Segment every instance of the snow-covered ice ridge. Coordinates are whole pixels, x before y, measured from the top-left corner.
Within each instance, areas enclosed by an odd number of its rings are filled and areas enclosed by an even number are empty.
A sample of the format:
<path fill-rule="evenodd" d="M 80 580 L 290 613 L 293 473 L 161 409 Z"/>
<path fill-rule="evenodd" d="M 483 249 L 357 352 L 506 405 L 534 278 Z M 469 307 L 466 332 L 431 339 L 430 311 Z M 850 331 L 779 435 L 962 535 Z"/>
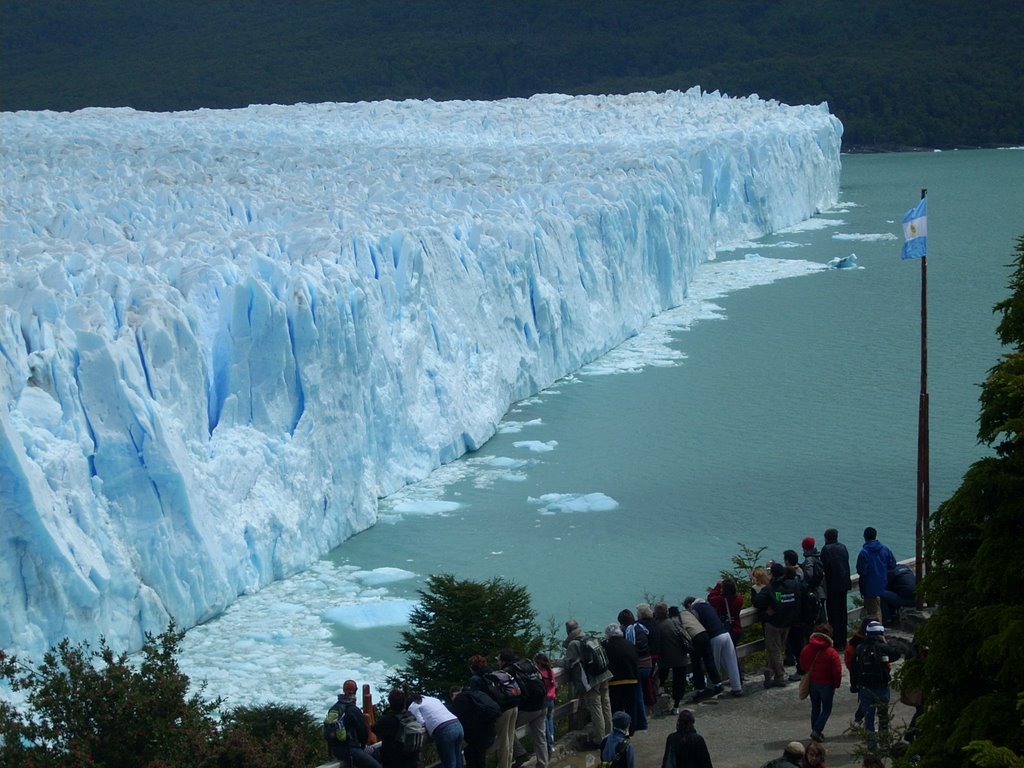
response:
<path fill-rule="evenodd" d="M 115 109 L 0 114 L 3 204 L 0 210 L 0 505 L 0 646 L 36 656 L 63 637 L 94 640 L 102 633 L 116 650 L 139 648 L 145 631 L 160 632 L 171 617 L 187 628 L 214 616 L 237 597 L 301 569 L 376 519 L 377 499 L 486 441 L 510 405 L 591 361 L 685 298 L 694 269 L 720 246 L 790 226 L 838 202 L 841 126 L 824 105 L 792 107 L 754 97 L 735 99 L 692 91 L 574 98 L 555 94 L 495 102 L 321 104 L 162 114 Z"/>

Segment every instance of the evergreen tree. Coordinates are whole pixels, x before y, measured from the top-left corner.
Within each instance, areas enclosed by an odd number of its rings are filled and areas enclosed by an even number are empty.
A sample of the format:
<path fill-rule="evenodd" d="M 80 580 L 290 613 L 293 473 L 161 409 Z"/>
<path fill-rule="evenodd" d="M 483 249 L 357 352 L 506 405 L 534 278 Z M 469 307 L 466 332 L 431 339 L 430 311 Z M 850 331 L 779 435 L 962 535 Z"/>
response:
<path fill-rule="evenodd" d="M 1024 427 L 1024 235 L 1018 239 L 1010 284 L 1011 296 L 994 307 L 1003 316 L 996 333 L 1008 350 L 991 370 L 982 388 L 978 440 L 994 448 L 995 454 L 971 465 L 957 491 L 938 508 L 927 542 L 931 567 L 921 586 L 928 604 L 937 606 L 935 614 L 919 630 L 915 643 L 928 649 L 923 661 L 907 670 L 908 679 L 920 682 L 925 693 L 925 711 L 920 720 L 920 733 L 913 746 L 921 767 L 970 765 L 999 747 L 1021 756 L 1024 745 L 1024 727 L 1017 709 L 1018 696 L 1024 689 L 1024 604 L 1020 583 L 1024 557 Z M 984 752 L 964 749 L 972 742 L 991 741 Z"/>
<path fill-rule="evenodd" d="M 468 658 L 478 653 L 492 660 L 502 648 L 510 648 L 522 658 L 531 658 L 542 646 L 541 634 L 527 589 L 501 578 L 494 578 L 484 583 L 457 579 L 448 573 L 429 577 L 425 589 L 419 591 L 421 602 L 410 615 L 411 629 L 402 632 L 402 639 L 397 646 L 408 658 L 406 666 L 388 680 L 392 685 L 438 696 L 444 700 L 450 687 L 464 684 L 469 676 Z"/>

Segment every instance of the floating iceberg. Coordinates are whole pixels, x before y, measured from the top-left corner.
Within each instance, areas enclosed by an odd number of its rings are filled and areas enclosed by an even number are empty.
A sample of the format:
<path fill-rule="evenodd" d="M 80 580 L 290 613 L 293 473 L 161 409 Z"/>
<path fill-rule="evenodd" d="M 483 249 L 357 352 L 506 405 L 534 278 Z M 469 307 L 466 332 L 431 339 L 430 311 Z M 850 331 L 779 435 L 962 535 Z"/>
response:
<path fill-rule="evenodd" d="M 122 109 L 0 114 L 3 201 L 0 216 L 0 642 L 3 648 L 36 656 L 59 639 L 94 640 L 102 633 L 114 648 L 133 649 L 172 618 L 187 628 L 218 614 L 237 597 L 300 570 L 376 520 L 378 499 L 488 440 L 508 406 L 593 360 L 643 327 L 652 316 L 683 301 L 695 267 L 723 246 L 794 225 L 838 202 L 841 125 L 823 106 L 793 107 L 754 98 L 732 99 L 694 89 L 685 93 L 574 97 L 549 95 L 495 102 L 422 102 L 257 106 L 242 110 L 155 114 Z"/>

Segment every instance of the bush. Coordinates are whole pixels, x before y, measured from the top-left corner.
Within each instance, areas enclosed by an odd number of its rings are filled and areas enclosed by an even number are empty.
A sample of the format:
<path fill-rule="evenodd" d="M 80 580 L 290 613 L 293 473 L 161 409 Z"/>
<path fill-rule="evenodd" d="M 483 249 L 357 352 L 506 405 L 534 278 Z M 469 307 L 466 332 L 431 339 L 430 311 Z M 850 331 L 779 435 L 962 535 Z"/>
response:
<path fill-rule="evenodd" d="M 172 623 L 161 636 L 147 635 L 138 663 L 125 654 L 115 655 L 103 640 L 95 651 L 86 643 L 73 645 L 66 639 L 48 652 L 36 668 L 0 650 L 0 676 L 16 692 L 25 692 L 25 712 L 7 702 L 0 702 L 0 768 L 62 768 L 71 765 L 95 768 L 292 768 L 317 765 L 325 755 L 321 728 L 316 718 L 300 708 L 271 704 L 255 707 L 238 707 L 225 714 L 219 723 L 214 715 L 222 700 L 204 701 L 201 691 L 188 695 L 190 679 L 178 669 L 177 657 L 183 634 Z"/>
<path fill-rule="evenodd" d="M 411 630 L 403 631 L 398 647 L 408 658 L 406 666 L 387 679 L 391 685 L 437 696 L 444 700 L 450 687 L 464 684 L 469 675 L 467 661 L 473 654 L 482 654 L 491 660 L 502 648 L 509 648 L 522 658 L 530 658 L 541 649 L 543 642 L 527 589 L 498 577 L 483 583 L 458 579 L 448 574 L 430 576 L 425 589 L 419 591 L 421 602 L 410 615 Z"/>
<path fill-rule="evenodd" d="M 240 706 L 231 710 L 223 716 L 217 765 L 222 767 L 235 766 L 239 768 L 272 768 L 276 766 L 312 766 L 323 760 L 326 754 L 321 721 L 304 708 L 278 704 L 268 704 L 254 707 Z"/>
<path fill-rule="evenodd" d="M 73 645 L 66 639 L 46 653 L 37 670 L 19 663 L 16 657 L 2 656 L 0 670 L 14 691 L 26 691 L 31 717 L 5 705 L 1 712 L 0 732 L 5 736 L 0 751 L 0 764 L 47 768 L 72 764 L 129 768 L 162 764 L 201 765 L 216 727 L 211 715 L 221 701 L 205 702 L 199 694 L 188 696 L 189 678 L 178 669 L 176 655 L 184 633 L 177 631 L 173 623 L 158 638 L 148 633 L 141 652 L 143 659 L 135 668 L 124 653 L 116 656 L 103 639 L 98 649 L 93 651 L 88 643 Z"/>

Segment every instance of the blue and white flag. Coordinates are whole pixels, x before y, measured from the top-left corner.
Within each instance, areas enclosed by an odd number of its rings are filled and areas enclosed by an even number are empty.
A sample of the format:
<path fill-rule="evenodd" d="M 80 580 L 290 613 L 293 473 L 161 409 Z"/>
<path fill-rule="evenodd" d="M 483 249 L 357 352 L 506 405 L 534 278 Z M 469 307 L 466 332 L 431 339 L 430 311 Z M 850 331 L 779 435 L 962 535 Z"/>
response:
<path fill-rule="evenodd" d="M 927 256 L 927 197 L 923 197 L 917 205 L 906 213 L 903 218 L 903 227 L 905 239 L 901 255 L 901 259 L 912 259 L 923 258 Z"/>

